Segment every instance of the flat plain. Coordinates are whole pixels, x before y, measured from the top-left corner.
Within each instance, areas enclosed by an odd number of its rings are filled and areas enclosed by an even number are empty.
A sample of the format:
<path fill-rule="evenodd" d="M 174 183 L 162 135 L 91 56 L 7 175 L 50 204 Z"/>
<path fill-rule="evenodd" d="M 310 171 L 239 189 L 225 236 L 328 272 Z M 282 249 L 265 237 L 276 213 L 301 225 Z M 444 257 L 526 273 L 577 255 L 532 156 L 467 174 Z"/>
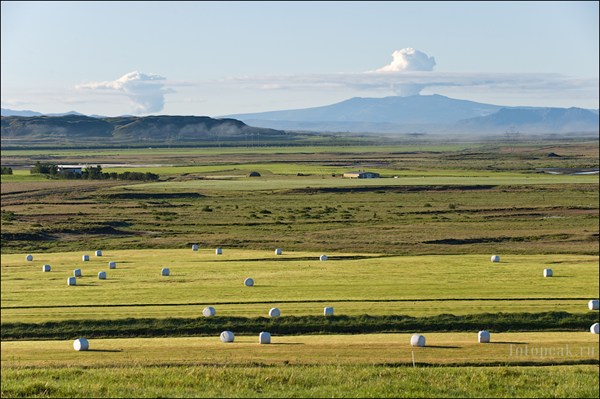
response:
<path fill-rule="evenodd" d="M 586 309 L 588 300 L 598 298 L 598 175 L 551 174 L 546 171 L 598 168 L 598 142 L 559 141 L 551 143 L 426 143 L 384 147 L 337 147 L 2 151 L 2 164 L 14 165 L 15 175 L 2 175 L 2 397 L 203 397 L 417 397 L 598 397 L 598 338 L 588 330 L 599 314 Z M 37 160 L 66 164 L 102 164 L 105 171 L 144 171 L 160 174 L 160 182 L 53 180 L 29 174 L 27 167 Z M 352 169 L 380 172 L 380 179 L 346 179 L 341 176 Z M 224 327 L 236 332 L 235 343 L 223 344 L 212 329 Z M 89 333 L 91 351 L 74 352 L 71 341 Z M 259 345 L 256 328 L 274 328 L 272 345 Z M 409 347 L 411 333 L 426 334 L 426 348 Z M 477 330 L 491 330 L 492 344 L 477 344 Z M 204 306 L 214 306 L 217 311 L 212 327 L 202 316 Z M 66 286 L 76 267 L 84 271 L 76 286 Z M 267 313 L 272 306 L 282 309 L 279 322 L 269 319 Z M 323 317 L 323 306 L 334 306 L 335 317 Z M 253 288 L 242 285 L 247 276 L 256 280 Z M 542 270 L 552 268 L 554 277 L 544 279 Z M 163 266 L 171 269 L 171 276 L 160 276 Z M 499 264 L 489 261 L 493 254 L 502 256 Z M 52 338 L 42 338 L 45 329 L 52 330 Z M 107 271 L 107 280 L 98 279 L 99 271 Z M 118 262 L 116 269 L 108 269 L 108 261 Z M 51 264 L 51 272 L 41 272 L 44 264 Z M 90 254 L 90 262 L 82 262 L 81 255 Z M 258 171 L 261 177 L 247 177 L 251 171 Z"/>

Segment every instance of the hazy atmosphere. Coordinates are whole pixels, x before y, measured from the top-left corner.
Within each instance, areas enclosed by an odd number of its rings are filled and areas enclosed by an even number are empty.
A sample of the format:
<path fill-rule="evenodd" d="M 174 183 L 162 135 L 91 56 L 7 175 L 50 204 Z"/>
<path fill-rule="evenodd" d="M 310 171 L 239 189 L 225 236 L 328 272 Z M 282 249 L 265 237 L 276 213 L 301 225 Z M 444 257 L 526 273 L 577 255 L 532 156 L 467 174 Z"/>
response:
<path fill-rule="evenodd" d="M 454 98 L 503 105 L 598 108 L 599 33 L 598 2 L 2 2 L 1 107 L 49 113 L 73 111 L 104 116 L 162 114 L 215 116 L 322 106 L 355 97 L 374 97 L 440 94 Z"/>

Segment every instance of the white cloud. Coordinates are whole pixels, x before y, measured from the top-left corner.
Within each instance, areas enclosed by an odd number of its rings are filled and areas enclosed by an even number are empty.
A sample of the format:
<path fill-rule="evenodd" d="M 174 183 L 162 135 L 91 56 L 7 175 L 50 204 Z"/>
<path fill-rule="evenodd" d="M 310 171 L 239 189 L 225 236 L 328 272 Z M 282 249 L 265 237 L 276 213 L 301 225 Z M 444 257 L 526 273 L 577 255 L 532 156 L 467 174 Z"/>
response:
<path fill-rule="evenodd" d="M 390 64 L 376 70 L 376 72 L 389 72 L 412 71 L 432 71 L 436 64 L 434 57 L 430 57 L 426 54 L 418 50 L 411 48 L 405 48 L 400 50 L 394 51 L 392 55 L 393 59 Z"/>
<path fill-rule="evenodd" d="M 435 59 L 420 51 L 412 48 L 406 48 L 392 52 L 393 59 L 391 63 L 374 71 L 374 73 L 402 73 L 416 71 L 432 71 L 436 64 Z M 409 96 L 418 95 L 426 86 L 427 84 L 402 81 L 403 82 L 396 81 L 389 86 L 398 96 Z"/>
<path fill-rule="evenodd" d="M 122 93 L 128 97 L 134 107 L 134 113 L 139 114 L 146 114 L 163 111 L 164 106 L 164 94 L 175 92 L 173 90 L 164 88 L 164 83 L 166 78 L 159 75 L 141 73 L 137 71 L 132 71 L 113 81 L 96 82 L 92 82 L 76 86 L 77 89 L 97 90 Z"/>

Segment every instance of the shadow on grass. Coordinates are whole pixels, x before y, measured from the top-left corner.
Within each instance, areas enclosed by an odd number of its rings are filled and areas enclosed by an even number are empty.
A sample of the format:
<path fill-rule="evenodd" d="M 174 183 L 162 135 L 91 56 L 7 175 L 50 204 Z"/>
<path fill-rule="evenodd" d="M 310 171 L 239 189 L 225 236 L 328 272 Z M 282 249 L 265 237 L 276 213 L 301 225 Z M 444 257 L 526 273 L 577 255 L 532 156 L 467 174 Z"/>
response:
<path fill-rule="evenodd" d="M 270 345 L 280 345 L 284 346 L 293 345 L 306 345 L 303 343 L 270 343 Z"/>
<path fill-rule="evenodd" d="M 93 352 L 121 352 L 124 350 L 118 349 L 89 349 L 86 351 Z"/>
<path fill-rule="evenodd" d="M 526 345 L 529 343 L 525 342 L 520 342 L 502 341 L 492 341 L 494 342 L 489 342 L 489 344 L 505 344 L 522 345 Z"/>

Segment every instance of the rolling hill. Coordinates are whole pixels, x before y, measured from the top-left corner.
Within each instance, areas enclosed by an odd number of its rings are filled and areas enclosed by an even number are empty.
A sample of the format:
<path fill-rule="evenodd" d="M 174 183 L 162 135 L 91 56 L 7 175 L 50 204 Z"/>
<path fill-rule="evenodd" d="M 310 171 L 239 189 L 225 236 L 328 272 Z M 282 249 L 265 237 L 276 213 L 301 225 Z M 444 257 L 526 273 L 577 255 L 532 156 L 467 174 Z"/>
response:
<path fill-rule="evenodd" d="M 209 143 L 224 144 L 230 141 L 238 141 L 250 136 L 259 136 L 263 141 L 274 140 L 282 140 L 287 137 L 284 131 L 251 127 L 238 120 L 228 118 L 224 119 L 217 119 L 201 116 L 159 116 L 98 118 L 71 114 L 64 116 L 6 116 L 1 118 L 2 145 L 34 143 L 54 145 L 62 143 L 73 144 L 164 144 Z"/>

